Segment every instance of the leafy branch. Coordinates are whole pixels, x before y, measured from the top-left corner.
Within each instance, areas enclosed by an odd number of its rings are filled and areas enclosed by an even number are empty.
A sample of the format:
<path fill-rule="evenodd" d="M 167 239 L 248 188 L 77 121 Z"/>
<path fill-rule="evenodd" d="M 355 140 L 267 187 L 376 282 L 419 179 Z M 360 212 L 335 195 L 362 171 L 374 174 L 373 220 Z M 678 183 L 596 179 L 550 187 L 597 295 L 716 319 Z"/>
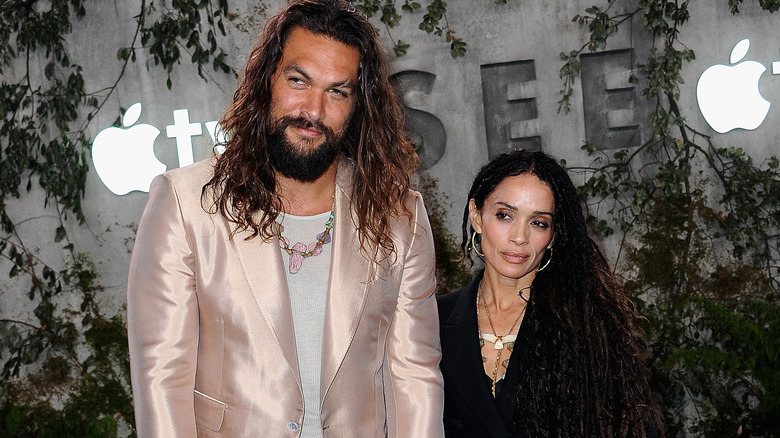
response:
<path fill-rule="evenodd" d="M 417 27 L 428 34 L 433 34 L 443 38 L 449 45 L 452 58 L 465 57 L 467 43 L 463 39 L 456 36 L 456 31 L 449 25 L 446 14 L 447 6 L 446 2 L 442 0 L 431 0 L 426 8 L 427 12 Z M 353 5 L 360 11 L 370 18 L 381 12 L 379 21 L 384 24 L 390 36 L 390 29 L 398 25 L 402 17 L 399 13 L 396 4 L 396 0 L 352 0 Z M 416 0 L 404 0 L 401 8 L 404 13 L 411 14 L 418 12 L 423 6 Z M 399 57 L 405 56 L 410 45 L 402 40 L 396 40 L 391 36 L 395 55 Z"/>
<path fill-rule="evenodd" d="M 33 311 L 21 318 L 0 319 L 0 359 L 3 363 L 0 396 L 1 435 L 76 436 L 115 436 L 119 420 L 132 429 L 133 410 L 131 401 L 125 327 L 122 317 L 105 318 L 96 298 L 102 290 L 94 267 L 85 255 L 77 253 L 65 230 L 71 213 L 82 227 L 86 219 L 82 207 L 88 169 L 87 160 L 91 142 L 86 130 L 91 120 L 103 108 L 124 75 L 128 63 L 135 60 L 138 39 L 152 53 L 154 61 L 167 70 L 169 88 L 171 68 L 181 60 L 180 44 L 204 77 L 203 66 L 209 63 L 220 72 L 232 71 L 224 64 L 225 52 L 216 49 L 215 29 L 225 30 L 221 20 L 227 6 L 223 0 L 216 9 L 208 2 L 180 2 L 179 9 L 142 2 L 131 47 L 118 52 L 122 70 L 109 88 L 87 93 L 81 67 L 70 59 L 66 36 L 72 31 L 71 21 L 84 19 L 87 11 L 82 0 L 49 2 L 11 0 L 0 6 L 0 72 L 4 75 L 0 91 L 0 257 L 10 263 L 9 287 L 29 287 L 27 294 Z M 18 226 L 35 218 L 13 220 L 8 207 L 32 189 L 35 183 L 44 193 L 44 207 L 54 210 L 53 243 L 63 245 L 64 267 L 44 263 L 37 255 L 39 248 L 27 244 Z M 201 43 L 200 10 L 205 10 L 209 30 Z M 58 415 L 53 415 L 52 398 L 65 403 Z M 161 17 L 147 26 L 147 19 L 156 13 Z M 40 72 L 34 67 L 41 61 L 43 66 Z M 168 34 L 174 28 L 179 32 Z"/>
<path fill-rule="evenodd" d="M 568 53 L 560 52 L 559 57 L 565 62 L 559 72 L 559 77 L 565 82 L 561 91 L 562 97 L 559 102 L 558 111 L 568 113 L 570 109 L 570 99 L 573 93 L 575 80 L 579 75 L 580 67 L 579 56 L 586 48 L 591 52 L 605 49 L 608 37 L 615 33 L 623 22 L 632 18 L 639 10 L 629 14 L 611 16 L 609 12 L 616 0 L 611 0 L 608 5 L 603 11 L 598 6 L 593 6 L 586 9 L 586 15 L 576 15 L 572 18 L 572 22 L 576 22 L 580 28 L 587 26 L 590 32 L 590 41 L 582 45 L 579 49 L 573 50 Z"/>
<path fill-rule="evenodd" d="M 696 54 L 678 40 L 681 28 L 691 19 L 687 1 L 640 0 L 633 12 L 615 16 L 610 11 L 617 0 L 611 0 L 603 10 L 595 5 L 572 20 L 590 31 L 589 41 L 576 50 L 560 54 L 564 64 L 559 73 L 563 83 L 559 110 L 568 111 L 582 51 L 606 50 L 608 40 L 628 18 L 640 18 L 653 43 L 638 71 L 647 84 L 641 92 L 653 108 L 648 121 L 654 134 L 643 146 L 608 152 L 591 143 L 582 147 L 593 157 L 590 165 L 569 170 L 587 175 L 580 191 L 594 213 L 588 219 L 603 237 L 619 232 L 618 272 L 646 319 L 645 329 L 652 348 L 653 385 L 661 398 L 669 436 L 777 436 L 778 422 L 769 412 L 776 412 L 780 405 L 778 388 L 780 348 L 776 341 L 780 325 L 780 270 L 780 161 L 774 156 L 758 164 L 740 147 L 718 147 L 713 139 L 690 126 L 678 103 L 683 68 Z M 778 11 L 779 1 L 758 1 L 767 12 Z M 729 0 L 731 13 L 737 13 L 742 0 Z M 688 415 L 685 406 L 693 406 L 694 416 Z M 757 336 L 758 327 L 771 336 Z"/>

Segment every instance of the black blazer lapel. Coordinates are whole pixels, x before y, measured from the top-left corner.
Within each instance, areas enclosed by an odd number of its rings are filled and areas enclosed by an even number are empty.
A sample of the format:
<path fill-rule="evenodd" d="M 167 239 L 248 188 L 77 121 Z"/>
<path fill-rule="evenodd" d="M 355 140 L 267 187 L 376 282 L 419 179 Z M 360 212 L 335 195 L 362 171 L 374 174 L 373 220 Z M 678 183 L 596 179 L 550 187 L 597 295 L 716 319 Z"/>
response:
<path fill-rule="evenodd" d="M 443 355 L 441 366 L 445 379 L 445 391 L 456 391 L 456 398 L 466 405 L 463 410 L 469 410 L 484 427 L 485 436 L 506 437 L 509 432 L 490 391 L 484 380 L 484 373 L 479 342 L 476 308 L 477 289 L 482 276 L 481 272 L 459 294 L 457 301 L 448 315 L 441 314 L 441 335 Z"/>

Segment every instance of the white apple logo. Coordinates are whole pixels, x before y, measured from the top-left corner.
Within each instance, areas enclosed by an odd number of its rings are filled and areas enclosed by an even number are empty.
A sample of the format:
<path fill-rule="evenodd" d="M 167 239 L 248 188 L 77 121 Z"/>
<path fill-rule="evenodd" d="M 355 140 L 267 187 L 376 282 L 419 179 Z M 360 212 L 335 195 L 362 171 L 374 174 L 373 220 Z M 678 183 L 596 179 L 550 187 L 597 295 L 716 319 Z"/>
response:
<path fill-rule="evenodd" d="M 725 133 L 734 129 L 739 128 L 750 130 L 756 129 L 765 119 L 771 104 L 761 96 L 758 86 L 760 78 L 766 68 L 763 64 L 755 61 L 740 62 L 746 54 L 750 46 L 749 39 L 743 39 L 734 46 L 730 56 L 730 63 L 737 65 L 730 66 L 719 64 L 709 67 L 701 74 L 697 86 L 697 99 L 702 115 L 710 126 L 719 133 Z"/>
<path fill-rule="evenodd" d="M 140 117 L 142 106 L 140 102 L 134 104 L 128 108 L 123 117 L 122 124 L 126 129 L 115 127 L 109 127 L 99 132 L 94 139 L 92 147 L 92 158 L 96 172 L 108 189 L 116 195 L 123 195 L 135 190 L 148 192 L 153 178 L 166 171 L 167 166 L 158 160 L 154 153 L 153 147 L 160 130 L 152 125 L 146 124 L 134 125 Z"/>

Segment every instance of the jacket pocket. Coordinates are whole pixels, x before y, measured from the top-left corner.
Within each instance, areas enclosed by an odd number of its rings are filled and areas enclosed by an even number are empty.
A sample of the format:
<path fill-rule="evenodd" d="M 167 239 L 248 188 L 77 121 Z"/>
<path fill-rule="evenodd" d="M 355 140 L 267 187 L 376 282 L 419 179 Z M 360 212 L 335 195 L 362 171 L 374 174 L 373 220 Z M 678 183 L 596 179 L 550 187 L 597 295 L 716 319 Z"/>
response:
<path fill-rule="evenodd" d="M 225 403 L 200 392 L 196 390 L 194 392 L 194 407 L 196 423 L 197 426 L 203 428 L 216 432 L 220 430 L 224 419 L 224 415 L 227 408 Z"/>

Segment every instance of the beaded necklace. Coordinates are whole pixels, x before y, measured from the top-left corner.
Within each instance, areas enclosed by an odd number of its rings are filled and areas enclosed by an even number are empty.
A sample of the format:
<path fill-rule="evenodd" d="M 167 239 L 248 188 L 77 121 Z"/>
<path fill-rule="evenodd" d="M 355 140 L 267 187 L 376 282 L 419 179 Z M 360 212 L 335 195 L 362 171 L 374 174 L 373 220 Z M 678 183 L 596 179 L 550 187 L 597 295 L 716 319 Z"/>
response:
<path fill-rule="evenodd" d="M 325 230 L 317 235 L 315 242 L 311 242 L 308 246 L 301 242 L 297 242 L 292 247 L 288 238 L 282 235 L 284 227 L 281 223 L 276 222 L 275 230 L 278 237 L 280 246 L 290 257 L 289 268 L 289 272 L 293 274 L 297 273 L 301 267 L 303 259 L 321 254 L 323 245 L 330 243 L 331 241 L 330 231 L 333 227 L 334 215 L 334 200 L 328 219 L 325 224 Z"/>

